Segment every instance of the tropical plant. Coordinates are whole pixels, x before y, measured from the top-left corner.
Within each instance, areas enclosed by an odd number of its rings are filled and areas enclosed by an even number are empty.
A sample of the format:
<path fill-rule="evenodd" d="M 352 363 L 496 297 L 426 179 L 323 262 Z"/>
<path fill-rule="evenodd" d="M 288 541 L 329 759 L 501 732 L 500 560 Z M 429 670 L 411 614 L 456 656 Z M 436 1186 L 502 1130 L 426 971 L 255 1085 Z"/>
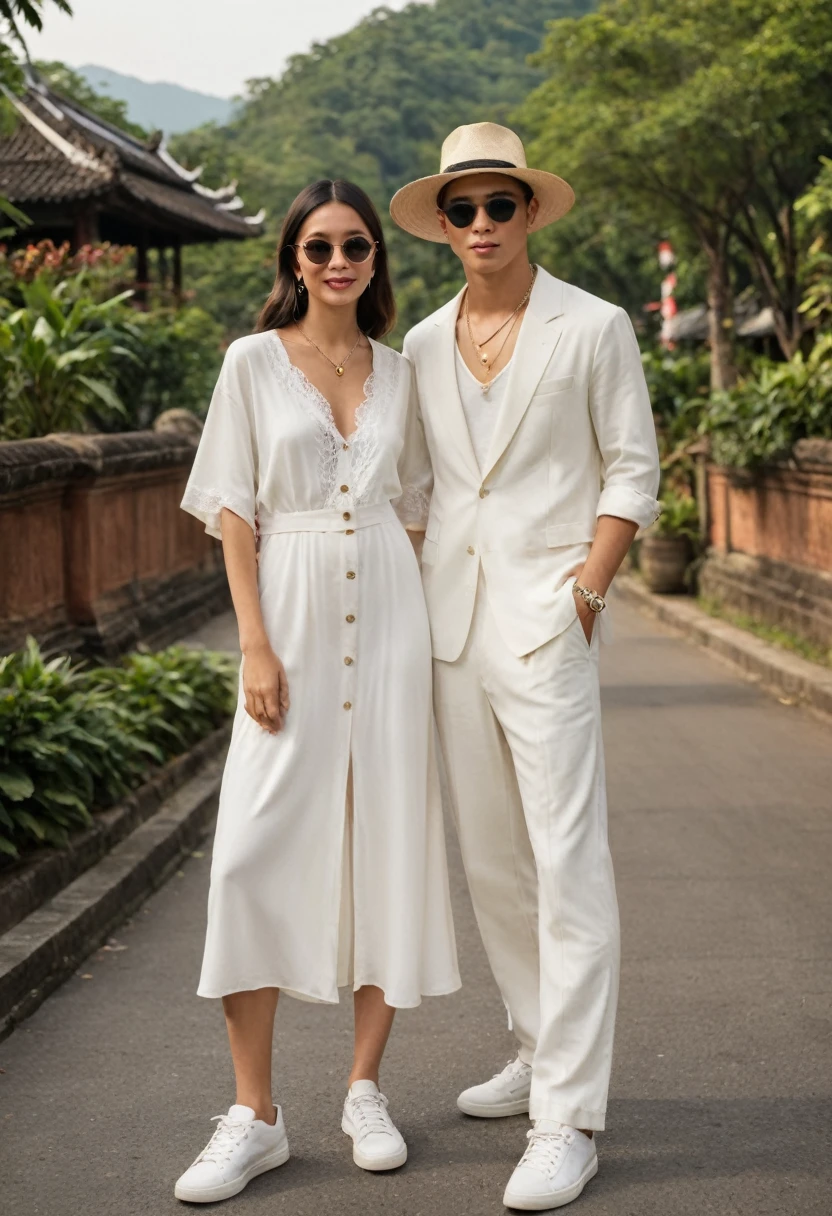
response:
<path fill-rule="evenodd" d="M 171 755 L 182 751 L 216 727 L 233 708 L 232 678 L 237 665 L 227 656 L 194 650 L 177 645 L 158 653 L 136 652 L 126 657 L 120 665 L 89 670 L 87 678 L 90 685 L 107 691 L 126 712 L 137 734 L 159 750 L 161 755 Z"/>
<path fill-rule="evenodd" d="M 73 251 L 68 240 L 57 246 L 51 239 L 45 239 L 21 248 L 10 249 L 0 244 L 0 293 L 18 306 L 24 304 L 19 288 L 39 278 L 52 287 L 67 279 L 73 280 L 66 289 L 67 297 L 74 299 L 83 294 L 98 302 L 103 302 L 126 289 L 134 251 L 132 247 L 115 245 L 108 242 L 87 244 Z"/>
<path fill-rule="evenodd" d="M 804 274 L 805 292 L 799 311 L 810 324 L 828 328 L 832 323 L 832 158 L 822 157 L 819 174 L 809 189 L 797 202 L 795 208 L 808 229 L 809 243 Z"/>
<path fill-rule="evenodd" d="M 787 363 L 777 363 L 767 360 L 759 360 L 755 374 L 740 381 L 731 392 L 713 394 L 700 426 L 701 432 L 710 436 L 713 457 L 720 464 L 737 467 L 752 467 L 789 456 L 795 443 L 802 438 L 832 438 L 832 334 L 826 334 L 817 342 L 807 357 L 799 353 Z"/>
<path fill-rule="evenodd" d="M 696 500 L 691 495 L 666 487 L 661 495 L 660 501 L 662 508 L 662 513 L 650 532 L 656 535 L 685 537 L 692 542 L 697 541 L 699 534 L 699 516 Z"/>
<path fill-rule="evenodd" d="M 221 724 L 233 708 L 237 665 L 229 656 L 175 646 L 156 654 L 142 652 L 128 656 L 122 664 L 106 668 L 88 668 L 61 657 L 47 661 L 31 637 L 24 649 L 0 659 L 0 853 L 15 858 L 23 847 L 65 844 L 71 832 L 90 823 L 92 812 L 110 805 L 146 778 L 149 769 L 180 753 Z"/>
<path fill-rule="evenodd" d="M 81 295 L 73 301 L 68 291 L 69 279 L 53 288 L 40 278 L 19 287 L 25 305 L 0 319 L 0 382 L 3 386 L 0 402 L 0 439 L 18 439 L 42 436 L 58 430 L 85 430 L 91 409 L 110 415 L 124 413 L 124 406 L 113 388 L 116 358 L 135 359 L 135 354 L 124 345 L 127 323 L 120 307 L 131 293 L 126 291 L 100 304 Z"/>
<path fill-rule="evenodd" d="M 135 354 L 136 364 L 118 361 L 114 388 L 124 405 L 125 414 L 96 419 L 100 429 L 143 429 L 150 426 L 157 415 L 170 408 L 186 408 L 201 416 L 206 412 L 222 360 L 222 326 L 201 308 L 185 306 L 180 308 L 164 307 L 133 313 L 129 334 L 124 341 Z"/>
<path fill-rule="evenodd" d="M 23 844 L 64 845 L 71 830 L 91 823 L 91 808 L 110 804 L 134 784 L 150 759 L 162 760 L 133 730 L 129 715 L 102 689 L 91 688 L 82 672 L 65 657 L 46 662 L 31 637 L 25 649 L 0 659 L 0 852 L 15 857 Z"/>
<path fill-rule="evenodd" d="M 642 352 L 642 361 L 653 410 L 665 427 L 671 429 L 677 426 L 679 419 L 688 415 L 691 399 L 705 399 L 709 391 L 709 360 L 707 351 L 701 349 L 689 354 L 680 354 L 652 347 Z"/>

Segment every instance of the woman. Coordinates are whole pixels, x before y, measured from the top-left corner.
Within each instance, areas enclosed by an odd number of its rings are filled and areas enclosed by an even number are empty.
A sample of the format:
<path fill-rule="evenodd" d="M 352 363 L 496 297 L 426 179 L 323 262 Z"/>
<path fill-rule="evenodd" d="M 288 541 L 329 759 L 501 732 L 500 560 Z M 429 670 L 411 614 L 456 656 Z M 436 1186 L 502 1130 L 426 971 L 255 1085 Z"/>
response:
<path fill-rule="evenodd" d="M 243 656 L 239 699 L 222 787 L 212 867 L 206 947 L 198 994 L 222 998 L 236 1077 L 236 1101 L 209 1143 L 175 1186 L 178 1198 L 205 1203 L 238 1193 L 252 1177 L 285 1162 L 289 1154 L 282 1112 L 271 1100 L 271 1051 L 278 992 L 320 1002 L 337 1002 L 339 985 L 354 988 L 355 1050 L 341 1127 L 353 1138 L 355 1163 L 370 1170 L 402 1166 L 408 1153 L 377 1086 L 380 1063 L 396 1008 L 417 1006 L 422 996 L 449 993 L 459 987 L 432 737 L 430 636 L 416 557 L 390 502 L 401 494 L 396 465 L 403 441 L 410 375 L 406 360 L 377 341 L 393 326 L 394 307 L 381 224 L 371 202 L 358 187 L 342 181 L 320 181 L 304 190 L 291 206 L 281 232 L 276 281 L 254 334 L 231 343 L 224 362 L 182 505 L 222 541 Z"/>

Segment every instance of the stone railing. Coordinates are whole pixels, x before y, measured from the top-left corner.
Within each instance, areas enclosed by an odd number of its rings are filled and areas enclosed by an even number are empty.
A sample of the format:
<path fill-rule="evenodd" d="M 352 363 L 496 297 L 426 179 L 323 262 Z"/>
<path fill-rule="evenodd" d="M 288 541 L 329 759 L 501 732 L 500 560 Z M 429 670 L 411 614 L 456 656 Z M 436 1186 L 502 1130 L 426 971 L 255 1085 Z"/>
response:
<path fill-rule="evenodd" d="M 821 646 L 832 647 L 832 441 L 804 440 L 797 444 L 791 461 L 754 472 L 716 467 L 709 468 L 707 478 L 707 507 L 709 552 L 699 579 L 702 594 L 772 625 L 786 628 Z"/>
<path fill-rule="evenodd" d="M 30 633 L 48 650 L 113 657 L 142 642 L 161 647 L 224 608 L 229 601 L 220 545 L 205 534 L 202 525 L 178 507 L 196 448 L 196 436 L 164 431 L 106 435 L 55 435 L 43 439 L 0 443 L 0 654 L 17 649 Z"/>

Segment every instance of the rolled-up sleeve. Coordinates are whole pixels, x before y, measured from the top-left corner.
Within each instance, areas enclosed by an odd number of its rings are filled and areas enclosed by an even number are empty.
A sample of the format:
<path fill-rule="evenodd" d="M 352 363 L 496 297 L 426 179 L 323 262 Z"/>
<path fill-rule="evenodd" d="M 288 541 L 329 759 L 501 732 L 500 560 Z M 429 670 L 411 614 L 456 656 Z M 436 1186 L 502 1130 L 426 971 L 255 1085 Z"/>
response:
<path fill-rule="evenodd" d="M 651 406 L 637 341 L 630 319 L 622 309 L 617 309 L 604 326 L 597 341 L 590 386 L 590 409 L 603 464 L 603 485 L 595 514 L 621 517 L 644 528 L 655 522 L 662 510 L 657 498 L 660 478 L 659 458 Z"/>
<path fill-rule="evenodd" d="M 410 363 L 410 388 L 404 442 L 398 467 L 402 495 L 392 503 L 404 528 L 416 532 L 426 530 L 433 486 L 433 472 L 422 419 L 415 369 Z M 403 354 L 408 357 L 408 345 L 406 340 Z"/>
<path fill-rule="evenodd" d="M 247 522 L 254 531 L 257 487 L 257 457 L 250 386 L 243 362 L 232 345 L 227 352 L 212 399 L 182 502 L 181 508 L 202 521 L 209 535 L 221 540 L 221 513 L 225 507 Z"/>

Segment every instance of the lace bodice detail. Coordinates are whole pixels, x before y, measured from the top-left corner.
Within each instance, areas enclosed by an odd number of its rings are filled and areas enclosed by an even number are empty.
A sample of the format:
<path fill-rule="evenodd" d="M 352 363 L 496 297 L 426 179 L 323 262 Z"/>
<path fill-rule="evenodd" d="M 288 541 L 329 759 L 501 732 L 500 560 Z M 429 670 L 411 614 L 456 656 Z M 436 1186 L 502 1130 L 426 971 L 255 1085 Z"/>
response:
<path fill-rule="evenodd" d="M 279 335 L 274 331 L 268 335 L 267 353 L 271 369 L 283 388 L 299 402 L 317 426 L 318 471 L 324 508 L 336 508 L 341 502 L 338 473 L 338 456 L 343 443 L 348 441 L 352 449 L 352 501 L 357 506 L 373 500 L 373 476 L 377 464 L 381 439 L 381 424 L 384 412 L 394 397 L 401 368 L 401 360 L 395 353 L 377 343 L 373 344 L 374 367 L 364 384 L 364 398 L 355 413 L 355 427 L 352 436 L 342 436 L 336 425 L 330 404 L 324 396 L 292 361 Z"/>

